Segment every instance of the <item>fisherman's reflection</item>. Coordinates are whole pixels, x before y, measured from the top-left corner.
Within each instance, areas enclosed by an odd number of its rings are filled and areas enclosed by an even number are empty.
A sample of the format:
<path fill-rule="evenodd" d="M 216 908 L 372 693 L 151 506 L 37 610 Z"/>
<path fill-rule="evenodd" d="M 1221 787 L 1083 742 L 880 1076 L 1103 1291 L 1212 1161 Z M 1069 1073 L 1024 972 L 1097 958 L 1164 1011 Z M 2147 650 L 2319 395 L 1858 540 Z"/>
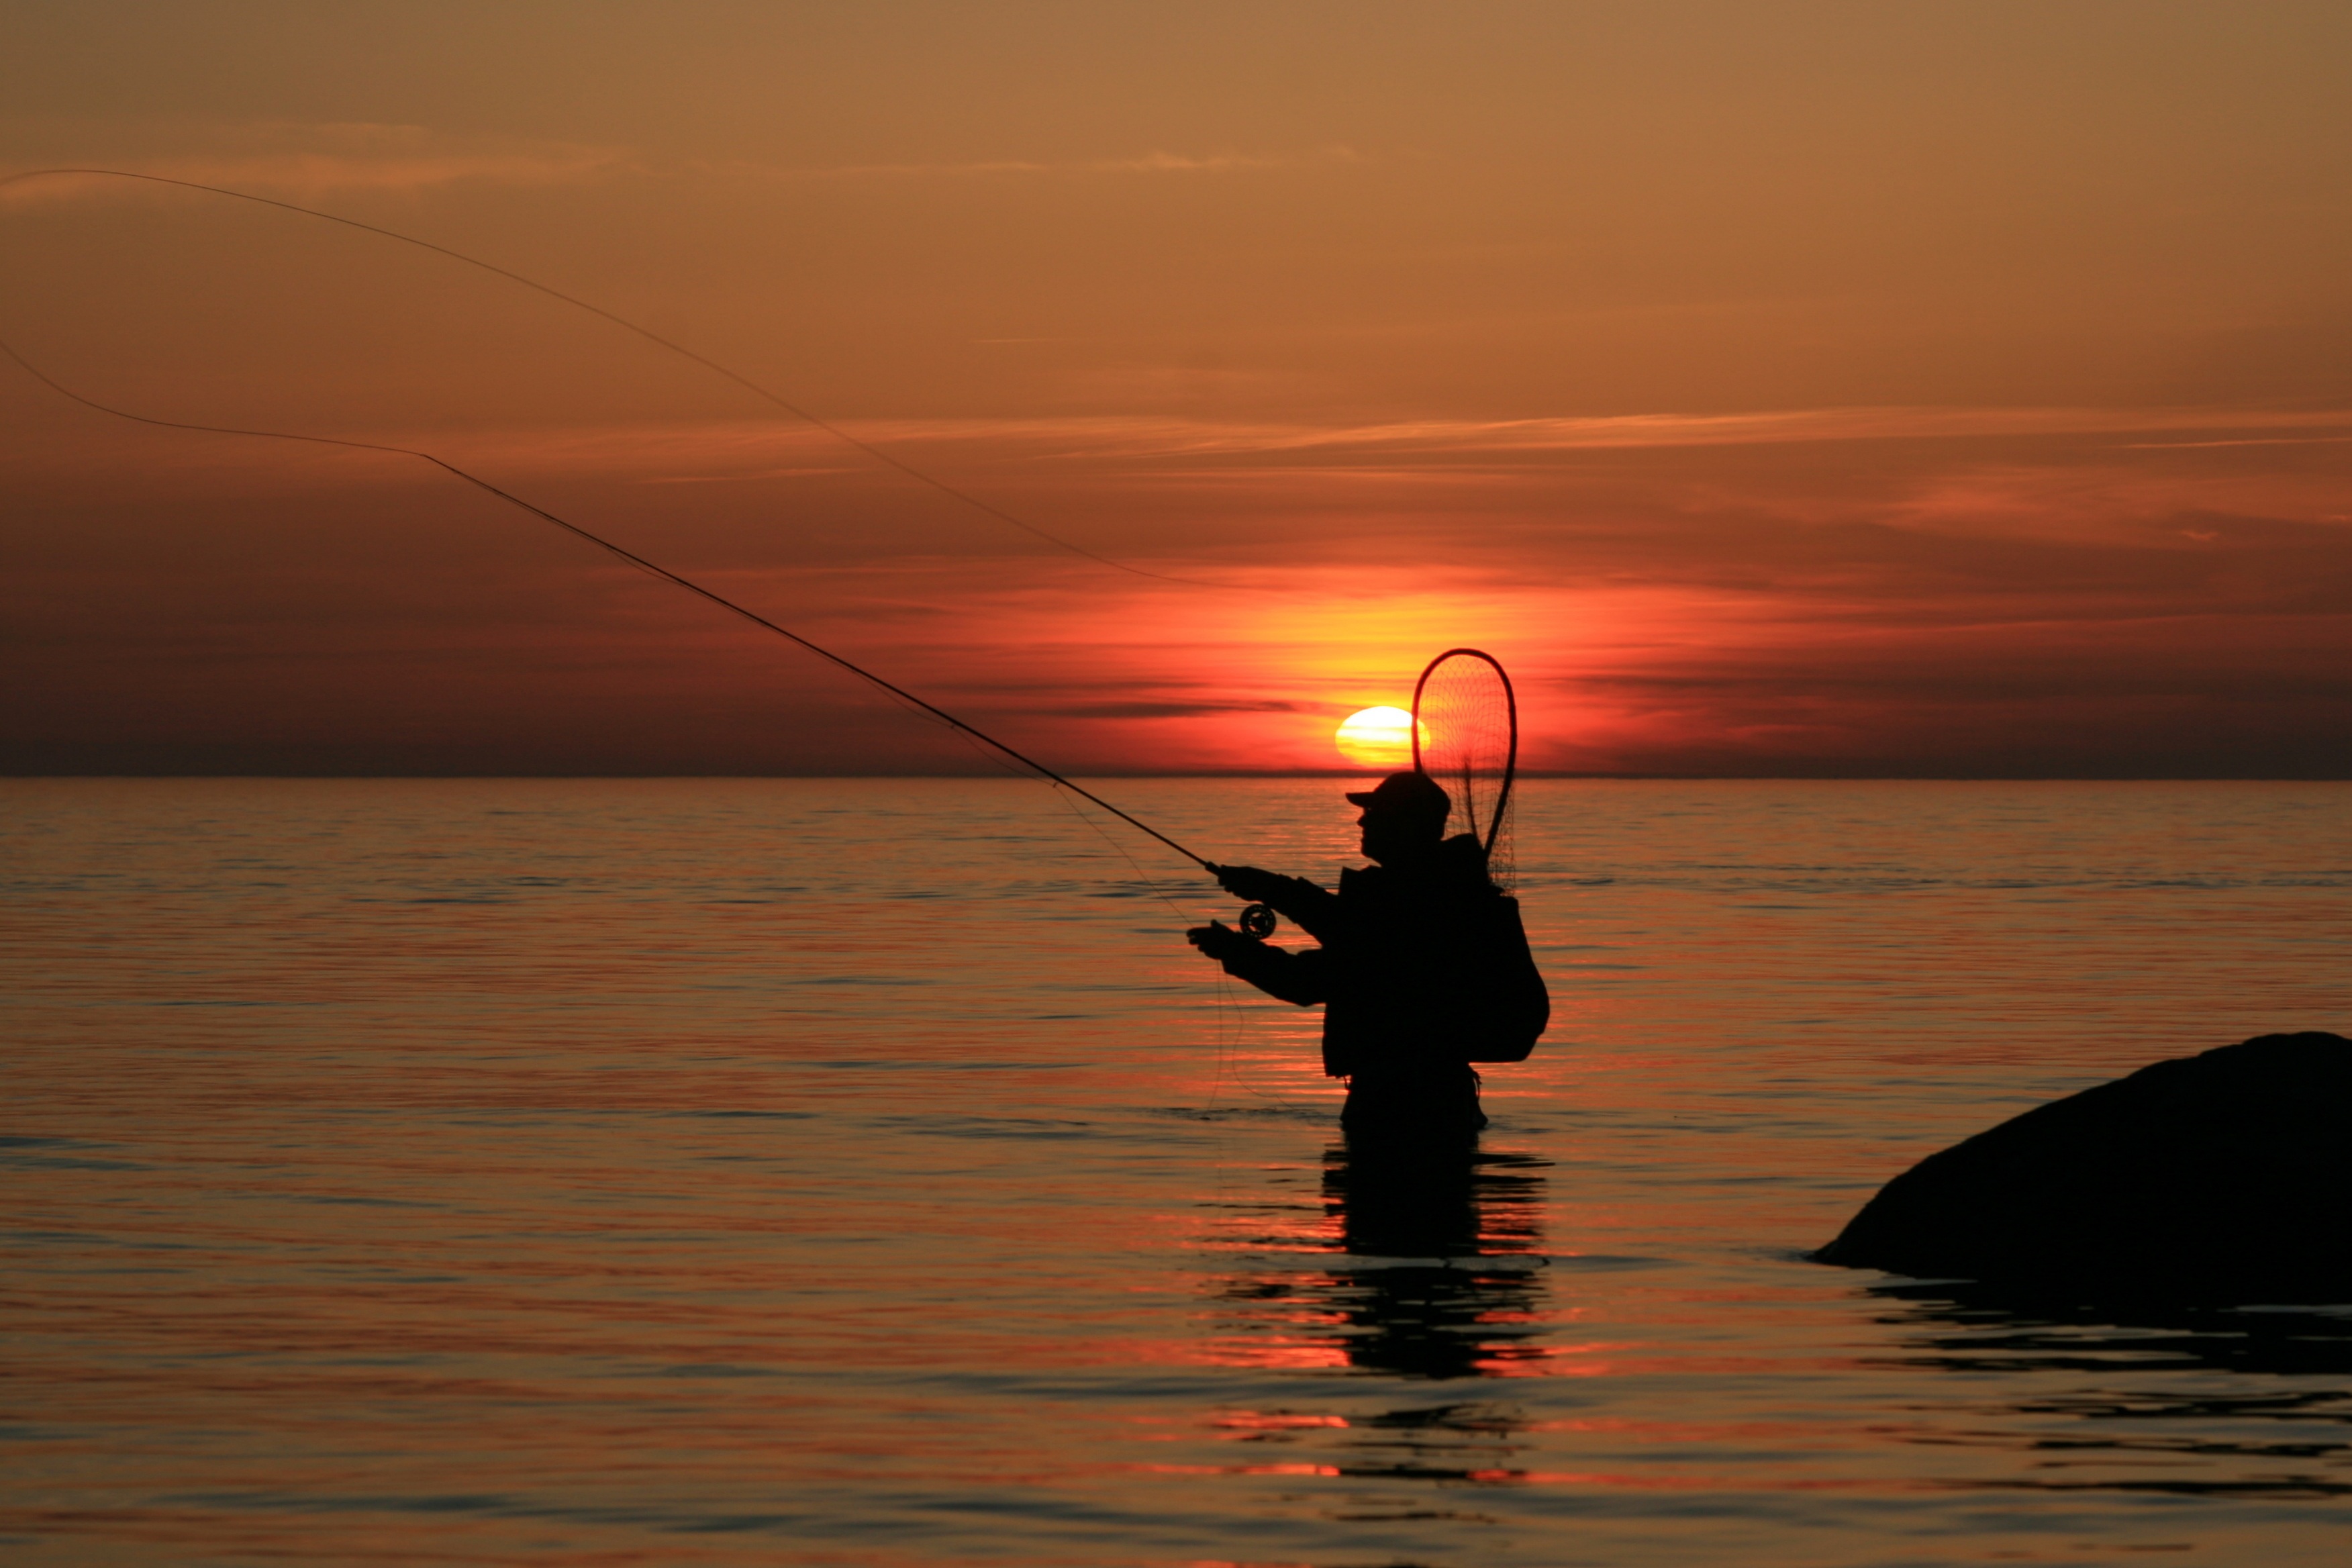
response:
<path fill-rule="evenodd" d="M 1297 1350 L 1333 1352 L 1356 1370 L 1416 1378 L 1453 1379 L 1508 1374 L 1511 1363 L 1535 1357 L 1543 1290 L 1538 1220 L 1545 1163 L 1524 1154 L 1481 1149 L 1475 1141 L 1404 1147 L 1359 1137 L 1334 1143 L 1327 1150 L 1320 1191 L 1325 1215 L 1338 1224 L 1339 1254 L 1316 1268 L 1230 1279 L 1224 1292 L 1256 1329 L 1277 1332 Z"/>

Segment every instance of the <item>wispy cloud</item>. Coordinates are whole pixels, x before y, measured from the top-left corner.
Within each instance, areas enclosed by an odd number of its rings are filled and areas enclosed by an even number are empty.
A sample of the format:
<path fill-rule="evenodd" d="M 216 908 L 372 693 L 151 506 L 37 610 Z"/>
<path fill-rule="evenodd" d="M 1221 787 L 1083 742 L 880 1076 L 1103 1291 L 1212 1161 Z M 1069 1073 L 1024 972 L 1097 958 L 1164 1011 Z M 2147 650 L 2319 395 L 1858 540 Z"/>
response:
<path fill-rule="evenodd" d="M 1128 719 L 1193 718 L 1221 714 L 1263 712 L 1320 712 L 1325 706 L 1281 700 L 1133 700 L 1080 703 L 1045 710 L 1065 717 Z"/>
<path fill-rule="evenodd" d="M 1214 174 L 1303 168 L 1359 163 L 1364 160 L 1352 147 L 1337 144 L 1304 152 L 1271 153 L 1223 152 L 1193 154 L 1155 151 L 1133 156 L 1053 161 L 1006 159 L 958 162 L 908 162 L 794 167 L 725 166 L 736 171 L 787 180 L 1064 175 L 1164 175 Z"/>
<path fill-rule="evenodd" d="M 2352 435 L 2319 435 L 2315 436 L 2269 437 L 2204 440 L 2126 443 L 2123 449 L 2140 450 L 2157 450 L 2258 446 L 2331 444 L 2352 441 Z"/>
<path fill-rule="evenodd" d="M 2206 408 L 2004 408 L 1848 407 L 1710 415 L 1664 413 L 1498 421 L 1427 421 L 1336 426 L 1196 426 L 1188 437 L 1163 421 L 1154 433 L 1171 452 L 1265 452 L 1349 448 L 1422 452 L 1508 452 L 2132 433 L 2296 428 L 2335 431 L 2352 425 L 2352 409 L 2290 413 Z M 2337 440 L 2350 437 L 2330 434 L 2267 437 L 2282 441 Z"/>
<path fill-rule="evenodd" d="M 1445 458 L 1521 459 L 1582 450 L 1727 447 L 1820 443 L 2105 437 L 2180 432 L 2187 440 L 2101 441 L 2108 450 L 2152 450 L 2274 445 L 2328 445 L 2352 441 L 2352 408 L 2288 412 L 2206 408 L 1873 408 L 1861 407 L 1712 415 L 1654 414 L 1498 421 L 1420 421 L 1370 424 L 1193 420 L 1162 416 L 844 420 L 863 439 L 917 457 L 1064 465 L 1226 458 L 1276 457 L 1307 468 L 1405 479 L 1418 471 L 1444 478 Z M 529 437 L 547 459 L 598 472 L 662 463 L 678 479 L 756 479 L 798 477 L 861 468 L 841 460 L 836 437 L 785 420 L 581 430 L 563 437 Z"/>
<path fill-rule="evenodd" d="M 171 144 L 170 153 L 123 149 L 119 132 L 108 137 L 111 147 L 89 147 L 69 135 L 47 139 L 58 151 L 43 161 L 53 166 L 112 169 L 289 196 L 344 191 L 418 191 L 460 184 L 551 184 L 587 180 L 616 172 L 656 169 L 630 150 L 582 143 L 456 136 L 420 126 L 366 122 L 272 122 L 157 128 L 148 141 Z M 1307 151 L 1179 153 L 1156 150 L 1131 156 L 1053 161 L 1014 159 L 861 163 L 800 167 L 702 162 L 661 165 L 657 172 L 791 182 L 907 179 L 1068 176 L 1204 176 L 1345 164 L 1363 161 L 1352 147 L 1334 145 Z M 37 202 L 131 194 L 129 183 L 96 175 L 61 174 L 0 188 L 0 201 Z"/>
<path fill-rule="evenodd" d="M 418 126 L 395 124 L 269 122 L 175 130 L 170 139 L 183 150 L 162 154 L 131 152 L 60 153 L 50 160 L 53 167 L 107 169 L 287 196 L 314 196 L 340 191 L 411 192 L 462 184 L 541 185 L 584 180 L 635 164 L 632 155 L 620 149 L 542 141 L 499 141 L 452 136 Z M 64 173 L 0 187 L 0 200 L 23 203 L 142 195 L 140 184 L 91 174 Z"/>

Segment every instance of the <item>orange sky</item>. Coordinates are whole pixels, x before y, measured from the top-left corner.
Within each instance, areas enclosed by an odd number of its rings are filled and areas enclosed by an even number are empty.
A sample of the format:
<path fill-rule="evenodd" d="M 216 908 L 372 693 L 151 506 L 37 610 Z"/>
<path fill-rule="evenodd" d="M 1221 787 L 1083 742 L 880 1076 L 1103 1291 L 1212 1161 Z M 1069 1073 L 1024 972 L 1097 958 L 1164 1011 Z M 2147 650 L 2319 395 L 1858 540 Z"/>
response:
<path fill-rule="evenodd" d="M 420 235 L 604 304 L 742 370 L 925 470 L 1096 551 L 1204 587 L 1109 572 L 925 490 L 715 378 L 549 300 L 404 247 L 236 203 L 69 181 L 0 191 L 0 334 L 68 384 L 154 416 L 423 445 L 748 603 L 1073 772 L 1339 768 L 1328 731 L 1350 710 L 1405 700 L 1421 660 L 1456 642 L 1492 647 L 1520 678 L 1533 767 L 1624 773 L 2346 776 L 2352 772 L 2352 10 L 2338 4 L 941 5 L 17 4 L 0 21 L 0 172 L 91 163 L 233 184 Z M 32 772 L 939 772 L 987 765 L 848 679 L 412 461 L 125 426 L 67 404 L 0 364 L 0 592 L 13 677 L 0 691 L 0 771 Z"/>

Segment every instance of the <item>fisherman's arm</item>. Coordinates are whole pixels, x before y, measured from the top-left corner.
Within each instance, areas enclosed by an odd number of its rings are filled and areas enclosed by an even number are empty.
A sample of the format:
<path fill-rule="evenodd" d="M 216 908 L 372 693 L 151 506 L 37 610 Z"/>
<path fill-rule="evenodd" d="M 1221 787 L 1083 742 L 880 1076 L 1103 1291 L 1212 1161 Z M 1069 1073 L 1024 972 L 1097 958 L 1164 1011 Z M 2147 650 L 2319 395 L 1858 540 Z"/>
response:
<path fill-rule="evenodd" d="M 1339 905 L 1336 895 L 1307 879 L 1289 877 L 1251 867 L 1217 867 L 1213 868 L 1222 887 L 1237 898 L 1267 905 L 1280 915 L 1318 937 L 1332 923 Z"/>
<path fill-rule="evenodd" d="M 1187 931 L 1187 939 L 1202 952 L 1221 963 L 1226 973 L 1243 980 L 1276 998 L 1304 1006 L 1328 1000 L 1328 978 L 1324 953 L 1319 950 L 1293 951 L 1273 946 L 1213 921 L 1210 925 Z"/>

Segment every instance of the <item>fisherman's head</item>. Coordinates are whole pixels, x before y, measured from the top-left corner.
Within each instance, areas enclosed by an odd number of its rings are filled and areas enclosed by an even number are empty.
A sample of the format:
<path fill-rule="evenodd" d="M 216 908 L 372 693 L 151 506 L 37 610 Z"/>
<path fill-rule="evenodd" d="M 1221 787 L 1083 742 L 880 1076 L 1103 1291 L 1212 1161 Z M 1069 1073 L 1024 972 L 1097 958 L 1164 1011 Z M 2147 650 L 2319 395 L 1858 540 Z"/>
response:
<path fill-rule="evenodd" d="M 1412 859 L 1433 852 L 1442 840 L 1452 804 L 1445 791 L 1422 772 L 1402 772 L 1391 775 L 1370 791 L 1348 793 L 1347 799 L 1360 808 L 1361 853 L 1384 866 Z"/>

